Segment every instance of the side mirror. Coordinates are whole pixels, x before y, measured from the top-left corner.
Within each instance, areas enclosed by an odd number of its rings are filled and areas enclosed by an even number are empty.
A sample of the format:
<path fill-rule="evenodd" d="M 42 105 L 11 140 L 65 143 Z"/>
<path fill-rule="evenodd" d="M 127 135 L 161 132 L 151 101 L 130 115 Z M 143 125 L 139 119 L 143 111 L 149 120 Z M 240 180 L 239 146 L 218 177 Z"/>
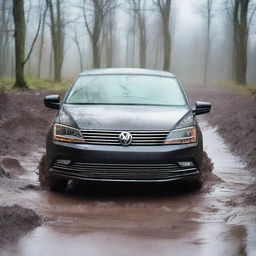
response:
<path fill-rule="evenodd" d="M 205 102 L 197 101 L 196 104 L 196 108 L 194 109 L 193 110 L 194 115 L 198 115 L 203 114 L 210 112 L 211 108 L 211 104 L 207 102 Z"/>
<path fill-rule="evenodd" d="M 55 109 L 59 109 L 60 107 L 60 96 L 58 95 L 48 95 L 50 96 L 45 96 L 44 101 L 45 106 L 51 108 Z"/>

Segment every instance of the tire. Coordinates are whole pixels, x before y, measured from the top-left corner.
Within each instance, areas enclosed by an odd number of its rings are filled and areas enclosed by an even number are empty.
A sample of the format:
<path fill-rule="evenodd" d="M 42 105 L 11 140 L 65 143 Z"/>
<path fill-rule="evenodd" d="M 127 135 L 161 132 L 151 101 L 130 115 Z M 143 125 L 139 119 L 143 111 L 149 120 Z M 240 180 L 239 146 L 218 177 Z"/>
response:
<path fill-rule="evenodd" d="M 201 173 L 200 173 L 195 176 L 190 178 L 191 186 L 196 189 L 201 189 L 201 188 L 203 184 L 202 177 Z"/>
<path fill-rule="evenodd" d="M 68 182 L 68 180 L 64 179 L 60 179 L 52 177 L 48 177 L 47 184 L 48 182 L 48 187 L 50 191 L 61 192 L 65 190 L 67 186 Z"/>
<path fill-rule="evenodd" d="M 67 186 L 68 182 L 68 180 L 66 179 L 61 179 L 50 176 L 46 161 L 46 155 L 43 155 L 41 159 L 38 167 L 39 171 L 39 180 L 40 184 L 43 188 L 48 189 L 51 191 L 53 191 L 60 192 L 65 190 Z"/>

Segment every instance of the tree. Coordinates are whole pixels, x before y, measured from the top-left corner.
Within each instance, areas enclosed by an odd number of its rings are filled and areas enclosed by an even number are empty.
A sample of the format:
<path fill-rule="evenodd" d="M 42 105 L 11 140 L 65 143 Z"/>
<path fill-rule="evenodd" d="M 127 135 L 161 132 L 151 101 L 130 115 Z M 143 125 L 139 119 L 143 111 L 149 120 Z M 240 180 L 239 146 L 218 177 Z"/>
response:
<path fill-rule="evenodd" d="M 162 23 L 162 27 L 164 47 L 164 53 L 163 66 L 163 70 L 168 71 L 170 71 L 171 61 L 171 41 L 170 22 L 171 6 L 172 0 L 154 0 L 154 3 L 157 9 L 161 16 Z"/>
<path fill-rule="evenodd" d="M 46 5 L 45 10 L 43 14 L 42 22 L 41 37 L 39 49 L 38 65 L 37 76 L 39 79 L 41 75 L 41 67 L 43 52 L 44 45 L 45 33 L 45 24 L 46 16 L 48 8 L 48 3 L 46 0 Z"/>
<path fill-rule="evenodd" d="M 233 44 L 234 42 L 233 49 L 233 66 L 234 64 L 233 70 L 234 80 L 239 84 L 246 84 L 247 57 L 248 32 L 248 20 L 247 22 L 248 14 L 248 8 L 250 0 L 235 0 L 235 3 L 233 11 Z"/>
<path fill-rule="evenodd" d="M 125 60 L 126 65 L 131 67 L 135 67 L 136 45 L 136 37 L 137 23 L 135 15 L 131 15 L 132 18 L 130 19 L 129 20 L 127 32 L 126 47 L 126 62 Z M 128 9 L 128 13 L 130 16 L 130 9 Z"/>
<path fill-rule="evenodd" d="M 132 14 L 133 20 L 133 24 L 136 28 L 138 25 L 139 37 L 139 56 L 140 66 L 141 68 L 145 68 L 147 63 L 147 58 L 146 54 L 147 50 L 147 38 L 146 19 L 146 13 L 145 15 L 146 9 L 146 1 L 144 0 L 129 0 L 128 3 L 130 7 L 130 13 Z M 134 33 L 136 32 L 134 27 Z"/>
<path fill-rule="evenodd" d="M 25 58 L 25 35 L 26 27 L 24 13 L 24 4 L 23 0 L 13 0 L 13 16 L 15 32 L 15 65 L 16 63 L 15 70 L 15 74 L 16 78 L 14 86 L 14 88 L 24 89 L 28 87 L 24 78 L 24 67 L 30 57 L 32 52 L 39 33 L 41 25 L 41 12 L 38 13 L 40 13 L 39 17 L 39 21 L 35 37 L 34 38 L 29 51 L 28 52 L 27 56 Z"/>
<path fill-rule="evenodd" d="M 106 61 L 106 67 L 108 68 L 113 67 L 114 49 L 115 35 L 115 29 L 114 25 L 115 17 L 115 13 L 113 9 L 112 11 L 110 11 L 106 17 L 106 21 L 104 23 L 104 28 L 103 26 L 104 31 L 103 35 L 104 35 L 103 39 L 103 43 L 105 42 Z"/>
<path fill-rule="evenodd" d="M 78 35 L 76 23 L 71 29 L 73 35 L 71 35 L 71 37 L 76 46 L 79 57 L 80 71 L 81 73 L 83 70 L 84 65 L 83 62 L 83 56 L 81 47 L 80 42 L 80 40 L 83 35 L 81 36 Z"/>
<path fill-rule="evenodd" d="M 13 34 L 13 30 L 10 28 L 13 27 L 12 16 L 12 8 L 11 3 L 6 0 L 0 0 L 0 77 L 7 73 L 7 69 L 9 65 L 10 61 L 8 57 L 9 51 L 9 47 L 11 36 L 11 31 Z"/>
<path fill-rule="evenodd" d="M 54 62 L 54 79 L 57 83 L 61 81 L 61 73 L 64 57 L 64 31 L 65 25 L 63 17 L 62 8 L 61 3 L 63 2 L 60 0 L 56 0 L 55 2 L 52 0 L 46 0 L 50 13 L 50 25 L 52 44 L 53 48 Z"/>
<path fill-rule="evenodd" d="M 232 64 L 232 76 L 235 83 L 242 84 L 246 84 L 247 82 L 246 78 L 247 66 L 247 57 L 248 43 L 249 19 L 248 15 L 250 2 L 253 2 L 250 0 L 234 0 L 230 1 L 226 1 L 226 8 L 229 15 L 231 17 L 233 30 L 233 41 Z"/>
<path fill-rule="evenodd" d="M 209 62 L 211 47 L 212 42 L 211 41 L 211 27 L 213 16 L 213 0 L 205 0 L 205 1 L 201 6 L 200 5 L 198 10 L 203 17 L 204 18 L 206 19 L 206 48 L 204 58 L 204 64 L 203 71 L 204 69 L 203 80 L 204 84 L 207 85 L 208 83 L 208 76 Z"/>
<path fill-rule="evenodd" d="M 15 49 L 16 59 L 15 57 L 16 63 L 15 71 L 16 75 L 16 78 L 14 86 L 16 88 L 20 88 L 22 89 L 27 88 L 27 85 L 24 78 L 24 69 L 25 49 L 25 27 L 24 8 L 24 4 L 23 0 L 13 0 L 13 13 L 15 32 Z"/>
<path fill-rule="evenodd" d="M 116 0 L 83 0 L 83 3 L 82 8 L 85 25 L 87 32 L 88 32 L 91 43 L 92 51 L 92 64 L 93 68 L 99 68 L 101 63 L 100 50 L 100 38 L 103 26 L 103 24 L 108 13 L 110 13 L 115 7 L 116 9 Z"/>

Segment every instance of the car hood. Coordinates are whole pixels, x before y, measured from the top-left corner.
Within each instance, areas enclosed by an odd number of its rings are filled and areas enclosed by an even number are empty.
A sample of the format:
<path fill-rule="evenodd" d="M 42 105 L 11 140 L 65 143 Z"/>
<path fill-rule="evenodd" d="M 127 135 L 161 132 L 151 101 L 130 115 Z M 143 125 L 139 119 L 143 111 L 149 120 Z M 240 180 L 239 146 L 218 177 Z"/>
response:
<path fill-rule="evenodd" d="M 86 130 L 93 129 L 125 130 L 172 130 L 175 126 L 190 110 L 187 106 L 178 107 L 174 106 L 145 106 L 109 105 L 79 105 L 63 104 L 59 116 L 59 122 L 66 125 L 75 127 Z"/>

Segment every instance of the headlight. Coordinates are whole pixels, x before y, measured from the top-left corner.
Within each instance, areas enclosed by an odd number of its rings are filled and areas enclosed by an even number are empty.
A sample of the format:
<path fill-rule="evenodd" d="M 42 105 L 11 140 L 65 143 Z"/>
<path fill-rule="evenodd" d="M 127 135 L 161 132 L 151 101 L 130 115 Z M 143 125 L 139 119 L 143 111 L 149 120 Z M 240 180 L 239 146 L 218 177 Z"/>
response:
<path fill-rule="evenodd" d="M 71 127 L 55 123 L 54 125 L 53 134 L 53 140 L 65 142 L 82 143 L 84 143 L 84 140 L 79 130 Z"/>
<path fill-rule="evenodd" d="M 165 144 L 183 144 L 192 143 L 196 142 L 196 128 L 193 126 L 185 128 L 184 128 L 172 130 L 167 137 L 164 143 Z"/>

